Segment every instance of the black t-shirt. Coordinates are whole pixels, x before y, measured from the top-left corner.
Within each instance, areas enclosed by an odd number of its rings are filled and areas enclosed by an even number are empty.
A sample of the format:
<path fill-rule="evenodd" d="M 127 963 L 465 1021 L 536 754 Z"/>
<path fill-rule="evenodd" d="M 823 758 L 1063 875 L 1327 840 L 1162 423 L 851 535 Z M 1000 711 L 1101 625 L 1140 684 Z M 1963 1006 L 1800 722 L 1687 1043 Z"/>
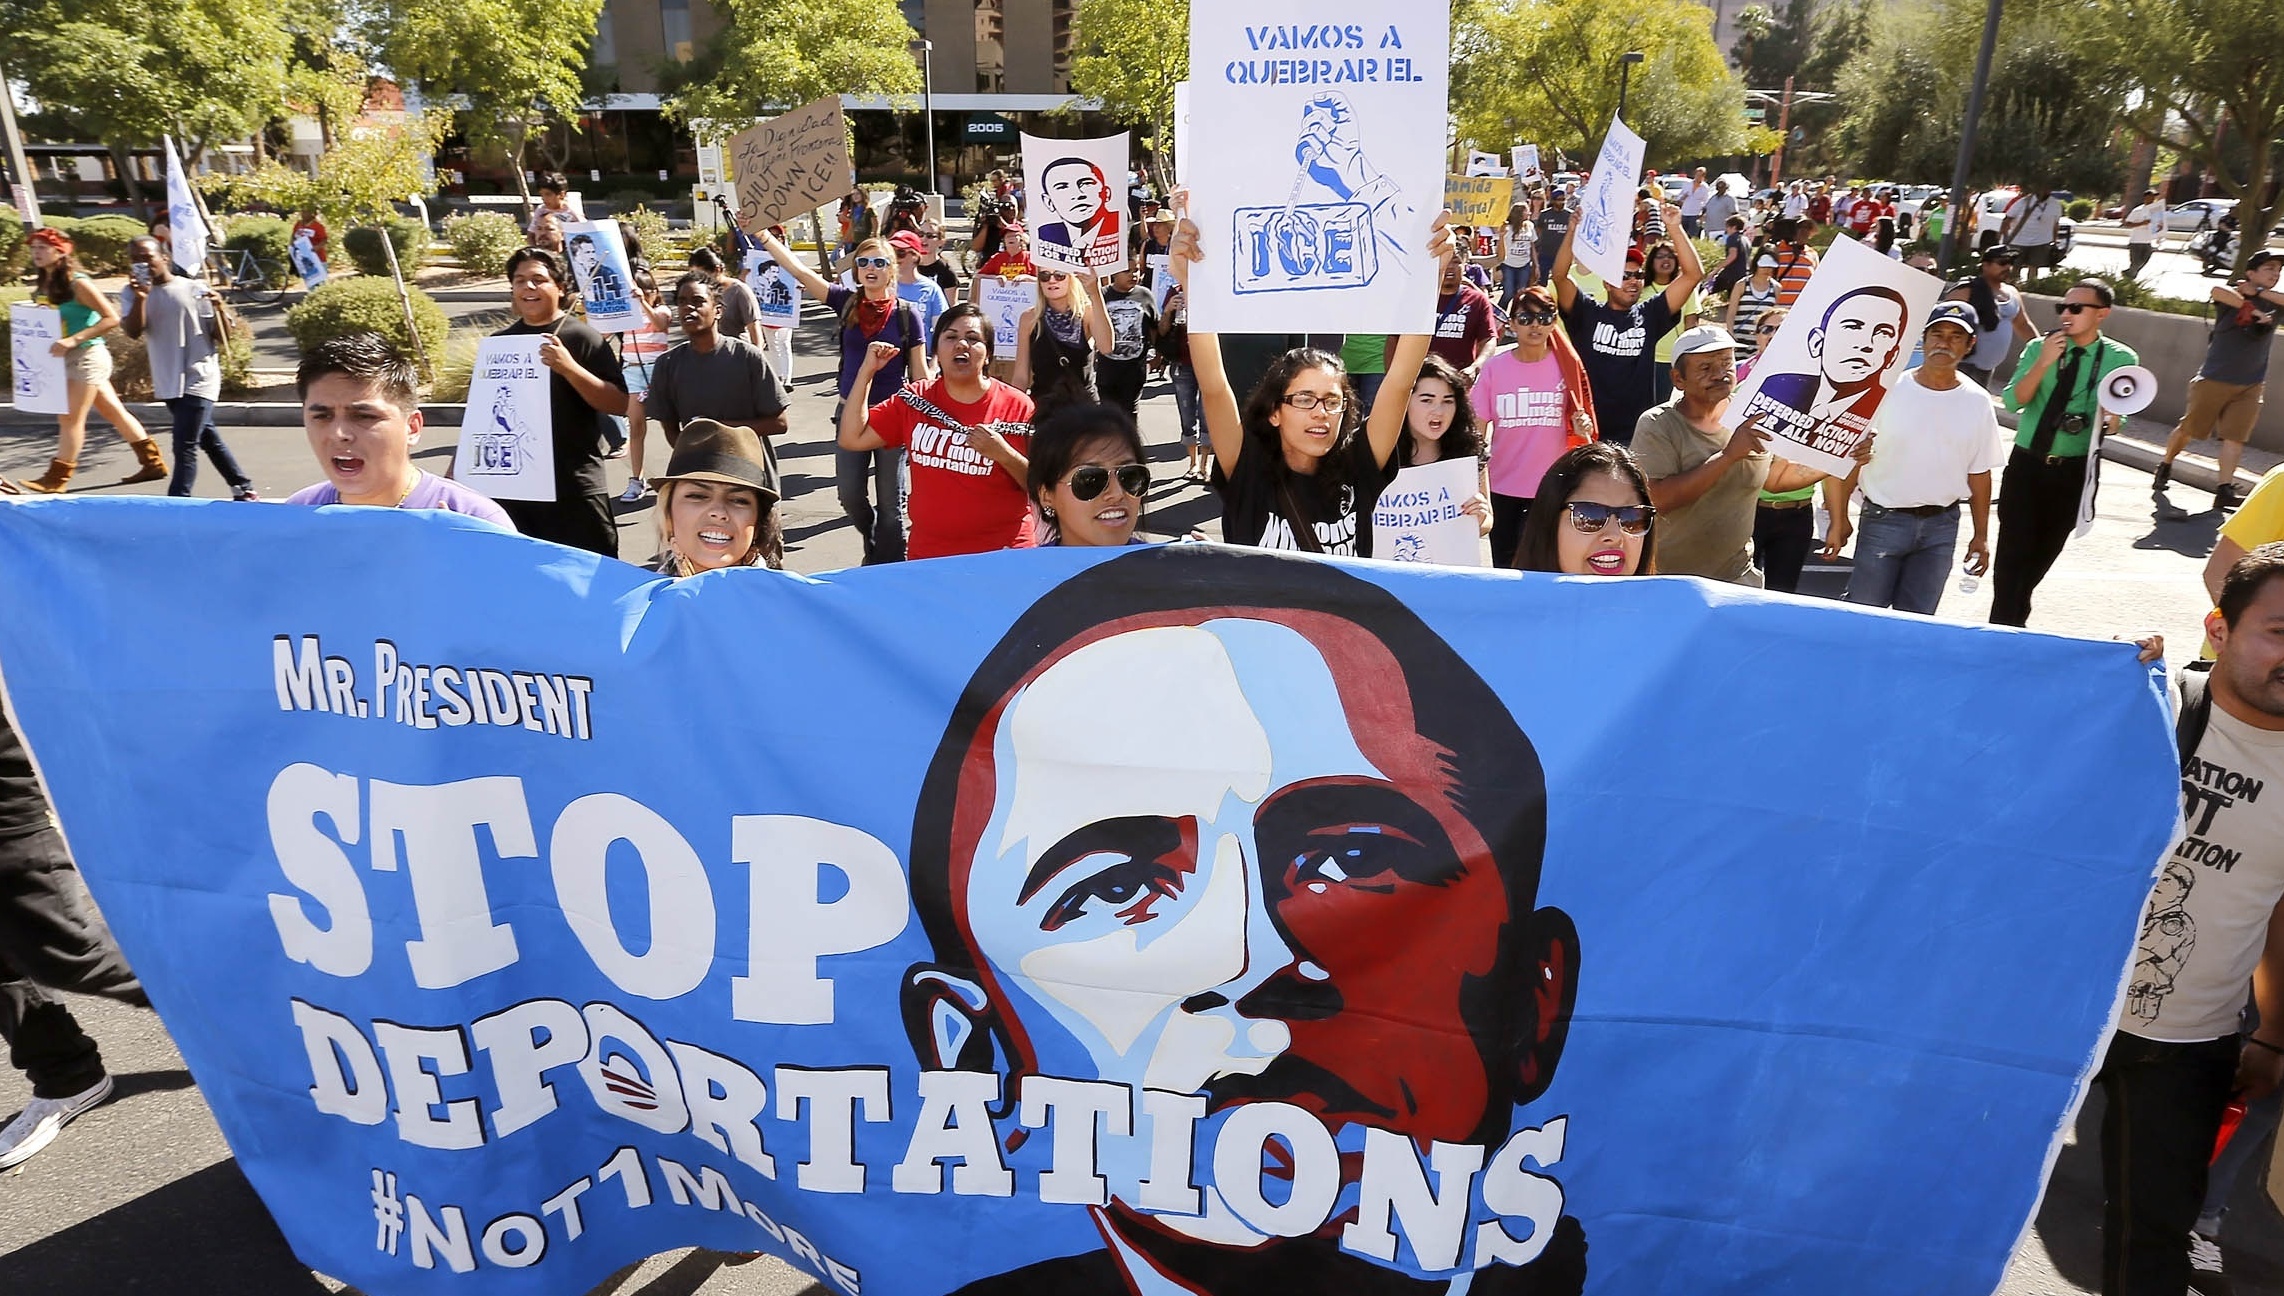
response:
<path fill-rule="evenodd" d="M 1217 459 L 1211 481 L 1222 502 L 1225 543 L 1289 551 L 1306 551 L 1296 539 L 1291 509 L 1301 509 L 1313 525 L 1319 552 L 1329 555 L 1371 557 L 1369 515 L 1380 493 L 1396 472 L 1393 454 L 1385 467 L 1375 463 L 1368 438 L 1360 426 L 1351 433 L 1347 451 L 1347 483 L 1334 486 L 1323 472 L 1306 477 L 1273 471 L 1270 455 L 1249 434 L 1243 439 L 1234 472 L 1224 474 Z M 1290 499 L 1279 485 L 1280 476 L 1289 485 Z M 1344 452 L 1336 448 L 1327 458 Z"/>
<path fill-rule="evenodd" d="M 0 713 L 0 840 L 20 837 L 48 825 L 50 821 L 48 805 L 24 745 L 4 713 Z"/>
<path fill-rule="evenodd" d="M 603 426 L 608 416 L 589 405 L 568 379 L 551 371 L 549 380 L 554 458 L 557 481 L 557 503 L 567 503 L 587 496 L 608 494 L 603 464 Z M 532 326 L 519 321 L 497 331 L 494 337 L 554 333 L 571 356 L 583 368 L 607 384 L 625 391 L 626 382 L 619 358 L 601 334 L 583 322 L 566 317 L 546 326 Z"/>
<path fill-rule="evenodd" d="M 935 263 L 919 265 L 919 273 L 936 281 L 944 293 L 948 303 L 957 300 L 957 295 L 962 285 L 961 277 L 948 261 L 940 257 Z"/>
<path fill-rule="evenodd" d="M 1098 360 L 1098 364 L 1110 364 L 1124 370 L 1131 370 L 1143 364 L 1149 352 L 1149 343 L 1157 328 L 1157 317 L 1149 290 L 1138 287 L 1122 294 L 1106 289 L 1105 307 L 1112 329 L 1114 341 L 1112 352 Z"/>
<path fill-rule="evenodd" d="M 1656 344 L 1675 324 L 1675 314 L 1664 293 L 1645 293 L 1629 311 L 1618 311 L 1579 292 L 1565 318 L 1565 327 L 1581 358 L 1593 394 L 1597 422 L 1603 439 L 1629 446 L 1638 419 L 1653 404 Z"/>
<path fill-rule="evenodd" d="M 1538 218 L 1539 246 L 1542 255 L 1551 258 L 1558 253 L 1561 244 L 1568 233 L 1574 214 L 1566 208 L 1554 204 L 1541 212 Z"/>

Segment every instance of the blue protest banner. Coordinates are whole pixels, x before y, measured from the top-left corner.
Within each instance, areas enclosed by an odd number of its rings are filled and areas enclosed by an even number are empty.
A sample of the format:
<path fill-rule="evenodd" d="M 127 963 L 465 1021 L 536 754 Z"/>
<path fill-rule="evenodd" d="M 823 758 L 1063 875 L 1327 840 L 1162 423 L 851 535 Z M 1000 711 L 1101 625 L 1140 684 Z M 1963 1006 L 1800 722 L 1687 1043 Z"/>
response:
<path fill-rule="evenodd" d="M 442 515 L 76 499 L 0 509 L 0 670 L 83 869 L 249 1176 L 304 1261 L 367 1292 L 576 1293 L 637 1258 L 688 1244 L 784 1256 L 845 1296 L 963 1292 L 1986 1293 L 1996 1285 L 2117 1010 L 2142 904 L 2178 805 L 2167 718 L 2132 649 L 1749 596 L 1685 579 L 1597 581 L 1328 561 L 1206 546 L 1013 552 L 808 577 L 744 568 L 677 582 Z M 1814 680 L 1814 717 L 1772 718 L 1772 679 Z"/>

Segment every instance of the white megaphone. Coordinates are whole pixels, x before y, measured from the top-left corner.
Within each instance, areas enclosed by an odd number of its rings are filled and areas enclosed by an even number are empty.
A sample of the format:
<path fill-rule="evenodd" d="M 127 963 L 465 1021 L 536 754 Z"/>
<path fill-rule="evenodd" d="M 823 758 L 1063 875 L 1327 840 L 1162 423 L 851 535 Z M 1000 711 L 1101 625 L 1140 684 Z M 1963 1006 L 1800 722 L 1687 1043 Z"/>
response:
<path fill-rule="evenodd" d="M 2101 379 L 2098 403 L 2103 411 L 2123 417 L 2139 413 L 2151 404 L 2157 392 L 2156 376 L 2146 367 L 2134 365 L 2117 368 Z"/>

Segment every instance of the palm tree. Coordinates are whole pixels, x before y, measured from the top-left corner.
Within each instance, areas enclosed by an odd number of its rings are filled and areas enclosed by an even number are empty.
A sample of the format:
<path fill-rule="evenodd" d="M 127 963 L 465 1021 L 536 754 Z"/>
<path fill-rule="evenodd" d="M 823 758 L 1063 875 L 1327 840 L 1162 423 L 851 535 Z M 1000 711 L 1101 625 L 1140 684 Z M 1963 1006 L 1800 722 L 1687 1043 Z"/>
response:
<path fill-rule="evenodd" d="M 1741 69 L 1749 67 L 1758 42 L 1766 37 L 1777 25 L 1776 15 L 1768 5 L 1755 3 L 1738 11 L 1734 25 L 1739 37 L 1732 52 L 1735 63 Z"/>

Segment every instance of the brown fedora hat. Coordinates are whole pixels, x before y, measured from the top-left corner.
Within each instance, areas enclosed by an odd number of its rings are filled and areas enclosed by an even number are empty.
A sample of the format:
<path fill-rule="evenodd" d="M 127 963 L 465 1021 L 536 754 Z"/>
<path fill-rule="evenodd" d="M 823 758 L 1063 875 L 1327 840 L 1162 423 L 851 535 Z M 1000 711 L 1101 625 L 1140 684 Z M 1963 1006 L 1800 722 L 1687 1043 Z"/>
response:
<path fill-rule="evenodd" d="M 759 437 L 747 427 L 701 418 L 684 423 L 664 474 L 649 480 L 654 489 L 679 480 L 710 481 L 749 488 L 761 495 L 765 506 L 779 501 L 779 493 L 769 482 L 766 453 Z"/>

